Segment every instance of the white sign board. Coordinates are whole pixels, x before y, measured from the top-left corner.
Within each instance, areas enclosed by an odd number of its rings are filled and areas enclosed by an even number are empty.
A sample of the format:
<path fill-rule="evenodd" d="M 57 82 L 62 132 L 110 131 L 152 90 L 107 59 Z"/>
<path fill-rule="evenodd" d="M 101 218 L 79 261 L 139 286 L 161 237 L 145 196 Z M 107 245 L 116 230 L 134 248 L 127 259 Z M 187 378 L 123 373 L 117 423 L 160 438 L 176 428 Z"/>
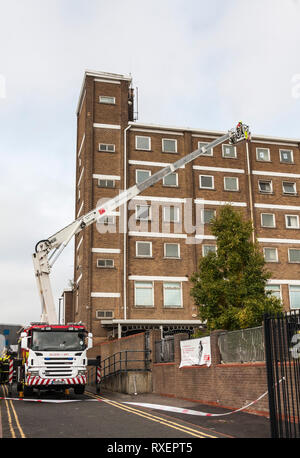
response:
<path fill-rule="evenodd" d="M 211 366 L 211 357 L 210 340 L 210 336 L 206 337 L 184 341 L 180 341 L 181 353 L 181 362 L 179 367 L 198 365 L 204 365 Z"/>

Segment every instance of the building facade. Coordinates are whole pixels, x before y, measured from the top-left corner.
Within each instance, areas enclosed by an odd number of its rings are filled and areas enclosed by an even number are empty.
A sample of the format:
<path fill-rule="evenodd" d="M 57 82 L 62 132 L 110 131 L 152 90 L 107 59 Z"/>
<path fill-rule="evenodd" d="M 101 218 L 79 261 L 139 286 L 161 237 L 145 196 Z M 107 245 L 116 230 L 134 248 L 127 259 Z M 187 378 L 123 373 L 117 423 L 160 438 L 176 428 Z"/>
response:
<path fill-rule="evenodd" d="M 272 276 L 268 288 L 282 300 L 286 310 L 300 308 L 300 200 L 300 161 L 299 140 L 258 136 L 253 135 L 251 141 L 234 146 L 222 144 L 143 192 L 128 204 L 127 209 L 121 208 L 98 224 L 91 225 L 77 235 L 75 241 L 73 308 L 73 320 L 85 322 L 96 337 L 105 338 L 110 335 L 124 336 L 141 329 L 157 327 L 166 333 L 178 330 L 190 331 L 201 325 L 190 292 L 191 284 L 188 279 L 196 271 L 199 258 L 215 248 L 215 241 L 210 231 L 209 222 L 227 201 L 255 225 L 254 237 L 258 240 Z M 134 120 L 134 95 L 131 78 L 122 75 L 86 71 L 80 95 L 77 112 L 76 205 L 76 218 L 82 216 L 104 199 L 109 199 L 164 167 L 225 133 L 224 132 L 147 124 Z"/>

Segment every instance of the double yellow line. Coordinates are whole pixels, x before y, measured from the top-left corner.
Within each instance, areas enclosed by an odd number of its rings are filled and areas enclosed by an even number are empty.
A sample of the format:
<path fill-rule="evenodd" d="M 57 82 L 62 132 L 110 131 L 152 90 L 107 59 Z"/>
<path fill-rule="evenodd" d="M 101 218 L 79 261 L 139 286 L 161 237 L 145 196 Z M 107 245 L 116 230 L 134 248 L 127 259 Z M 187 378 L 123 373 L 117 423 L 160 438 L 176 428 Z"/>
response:
<path fill-rule="evenodd" d="M 131 407 L 115 401 L 110 400 L 101 396 L 96 395 L 90 392 L 86 392 L 87 395 L 91 397 L 99 400 L 125 411 L 145 418 L 154 422 L 156 422 L 182 432 L 184 432 L 192 436 L 199 438 L 216 438 L 216 436 L 213 436 L 187 426 L 166 419 L 138 409 Z"/>
<path fill-rule="evenodd" d="M 9 427 L 11 435 L 12 438 L 16 438 L 16 433 L 13 424 L 13 420 L 14 420 L 18 431 L 21 438 L 25 438 L 26 437 L 21 426 L 15 409 L 13 405 L 13 401 L 11 400 L 4 399 L 6 407 L 8 420 Z M 2 385 L 2 390 L 5 398 L 8 394 L 8 390 L 6 385 Z"/>

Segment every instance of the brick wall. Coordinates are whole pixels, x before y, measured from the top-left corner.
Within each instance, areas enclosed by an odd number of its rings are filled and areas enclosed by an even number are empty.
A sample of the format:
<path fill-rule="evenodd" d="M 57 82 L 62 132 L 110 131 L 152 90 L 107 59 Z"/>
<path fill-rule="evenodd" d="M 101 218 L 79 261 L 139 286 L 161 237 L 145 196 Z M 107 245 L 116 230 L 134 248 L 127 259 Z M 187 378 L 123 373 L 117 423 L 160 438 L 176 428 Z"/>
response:
<path fill-rule="evenodd" d="M 180 340 L 187 340 L 187 334 L 179 334 L 175 335 L 175 359 L 174 363 L 153 363 L 153 370 L 152 374 L 153 386 L 153 392 L 157 394 L 185 399 L 200 402 L 204 404 L 224 407 L 235 410 L 255 400 L 265 392 L 267 391 L 267 379 L 265 363 L 221 364 L 217 344 L 218 333 L 216 332 L 211 337 L 211 342 L 212 364 L 210 367 L 204 366 L 196 366 L 179 368 L 180 362 Z M 267 395 L 261 400 L 248 408 L 247 411 L 263 414 L 268 414 L 269 410 L 268 403 L 268 397 Z"/>

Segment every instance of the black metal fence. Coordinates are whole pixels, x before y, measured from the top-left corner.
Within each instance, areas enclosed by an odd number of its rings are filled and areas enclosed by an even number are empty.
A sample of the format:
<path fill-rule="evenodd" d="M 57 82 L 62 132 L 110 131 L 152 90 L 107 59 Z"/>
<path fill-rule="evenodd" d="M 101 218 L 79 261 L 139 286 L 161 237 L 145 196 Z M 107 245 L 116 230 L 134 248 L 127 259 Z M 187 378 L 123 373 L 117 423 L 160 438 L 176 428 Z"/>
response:
<path fill-rule="evenodd" d="M 267 369 L 271 432 L 272 438 L 300 438 L 300 329 L 300 314 L 295 311 L 275 316 L 264 316 L 265 349 Z"/>

